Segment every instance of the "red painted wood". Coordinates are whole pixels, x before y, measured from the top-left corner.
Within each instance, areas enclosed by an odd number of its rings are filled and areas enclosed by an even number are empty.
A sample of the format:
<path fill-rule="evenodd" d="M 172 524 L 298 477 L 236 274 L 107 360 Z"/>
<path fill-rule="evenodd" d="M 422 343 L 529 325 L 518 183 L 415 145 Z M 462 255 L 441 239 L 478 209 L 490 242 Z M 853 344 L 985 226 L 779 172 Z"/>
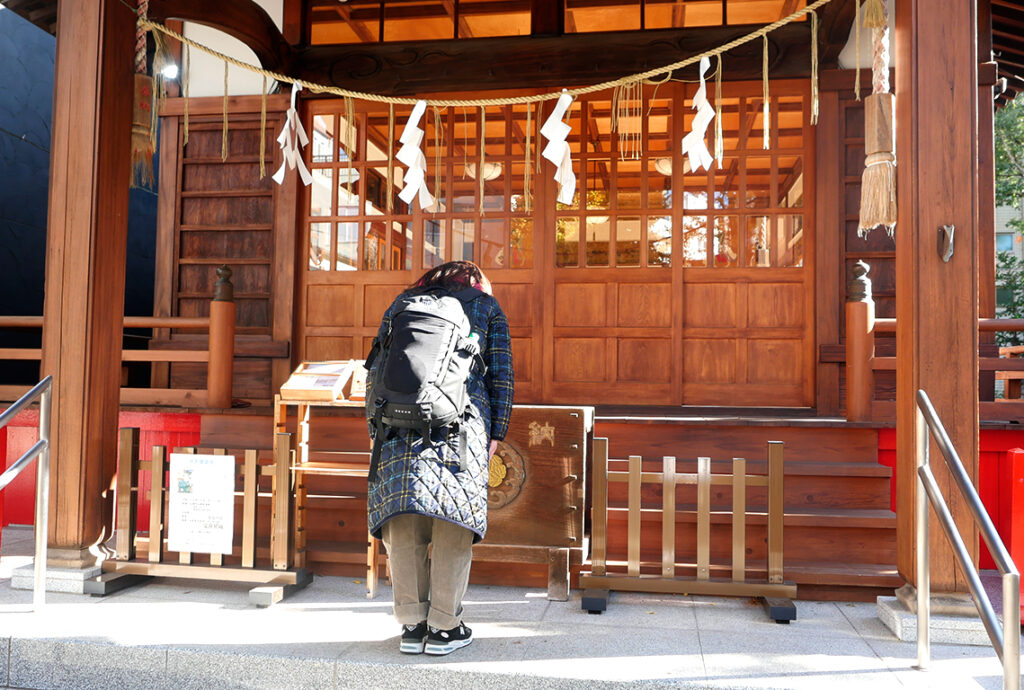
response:
<path fill-rule="evenodd" d="M 200 438 L 200 415 L 189 413 L 174 413 L 122 411 L 119 416 L 119 427 L 138 427 L 140 431 L 140 458 L 151 459 L 153 446 L 163 445 L 170 449 L 198 445 Z M 0 503 L 0 524 L 33 524 L 34 512 L 35 471 L 27 470 L 0 494 L 0 501 L 6 501 L 6 506 Z M 37 441 L 38 412 L 31 410 L 19 414 L 0 434 L 0 456 L 4 469 L 15 461 Z M 145 495 L 149 488 L 149 473 L 140 473 L 142 497 L 138 514 L 138 529 L 148 529 L 149 502 Z"/>

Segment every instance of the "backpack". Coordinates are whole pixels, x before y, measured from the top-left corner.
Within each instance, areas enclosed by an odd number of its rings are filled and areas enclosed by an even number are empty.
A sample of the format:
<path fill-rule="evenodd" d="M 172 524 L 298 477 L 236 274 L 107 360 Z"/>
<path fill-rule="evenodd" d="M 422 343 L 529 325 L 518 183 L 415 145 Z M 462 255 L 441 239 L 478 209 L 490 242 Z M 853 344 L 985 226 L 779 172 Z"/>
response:
<path fill-rule="evenodd" d="M 425 443 L 430 443 L 431 430 L 445 427 L 460 434 L 460 470 L 465 469 L 467 437 L 461 423 L 469 409 L 468 379 L 475 364 L 485 371 L 478 334 L 472 332 L 464 307 L 484 293 L 475 288 L 467 288 L 454 293 L 439 289 L 412 292 L 399 295 L 393 306 L 390 327 L 384 335 L 375 338 L 364 367 L 373 372 L 367 384 L 366 415 L 374 430 L 374 441 L 369 478 L 374 481 L 383 443 L 397 429 L 418 430 Z M 375 371 L 371 367 L 379 357 L 380 361 Z"/>

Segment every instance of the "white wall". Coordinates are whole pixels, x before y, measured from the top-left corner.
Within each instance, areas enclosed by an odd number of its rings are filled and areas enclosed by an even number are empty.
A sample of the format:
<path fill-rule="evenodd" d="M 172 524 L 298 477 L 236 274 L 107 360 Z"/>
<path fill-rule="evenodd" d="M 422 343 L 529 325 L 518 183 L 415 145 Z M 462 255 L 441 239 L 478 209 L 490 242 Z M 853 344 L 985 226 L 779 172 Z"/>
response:
<path fill-rule="evenodd" d="M 224 73 L 223 62 L 198 50 L 191 49 L 191 66 L 189 82 L 189 93 L 190 97 L 209 96 L 224 96 Z M 255 54 L 240 41 L 220 31 L 201 24 L 185 22 L 184 36 L 217 51 L 250 64 L 259 66 L 259 62 Z M 262 86 L 262 76 L 234 66 L 229 66 L 229 95 L 251 95 L 260 93 Z M 283 21 L 283 0 L 255 0 L 271 16 L 280 31 Z M 268 79 L 268 89 L 274 84 L 273 80 Z"/>

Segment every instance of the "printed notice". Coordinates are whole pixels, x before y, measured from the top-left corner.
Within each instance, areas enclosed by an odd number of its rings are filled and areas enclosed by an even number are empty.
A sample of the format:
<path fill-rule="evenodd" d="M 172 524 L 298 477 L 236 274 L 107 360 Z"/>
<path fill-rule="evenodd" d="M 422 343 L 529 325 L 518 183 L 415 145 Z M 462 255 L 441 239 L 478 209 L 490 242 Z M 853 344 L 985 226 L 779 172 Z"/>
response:
<path fill-rule="evenodd" d="M 168 510 L 168 550 L 173 551 L 230 554 L 232 550 L 233 534 L 235 474 L 235 457 L 222 455 L 196 455 L 172 453 L 170 457 L 169 501 Z"/>

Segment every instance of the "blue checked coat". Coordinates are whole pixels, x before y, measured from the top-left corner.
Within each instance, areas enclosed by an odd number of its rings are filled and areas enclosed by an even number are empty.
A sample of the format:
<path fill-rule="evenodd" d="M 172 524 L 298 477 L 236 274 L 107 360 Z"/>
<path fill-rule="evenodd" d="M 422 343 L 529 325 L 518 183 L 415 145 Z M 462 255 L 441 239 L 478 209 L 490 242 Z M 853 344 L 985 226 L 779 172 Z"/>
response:
<path fill-rule="evenodd" d="M 508 322 L 498 303 L 492 296 L 485 294 L 466 304 L 466 313 L 473 331 L 480 336 L 487 372 L 483 376 L 475 367 L 468 381 L 472 412 L 468 427 L 466 468 L 460 472 L 459 435 L 438 428 L 427 445 L 417 430 L 393 429 L 394 435 L 383 443 L 375 481 L 370 481 L 368 487 L 368 525 L 372 534 L 380 539 L 382 525 L 393 516 L 407 513 L 420 514 L 453 522 L 474 532 L 474 543 L 484 538 L 487 526 L 488 468 L 488 448 L 490 439 L 503 440 L 506 434 L 513 404 L 513 367 Z M 378 336 L 382 341 L 389 330 L 394 304 L 384 314 Z M 368 375 L 369 381 L 382 358 L 378 357 Z"/>

